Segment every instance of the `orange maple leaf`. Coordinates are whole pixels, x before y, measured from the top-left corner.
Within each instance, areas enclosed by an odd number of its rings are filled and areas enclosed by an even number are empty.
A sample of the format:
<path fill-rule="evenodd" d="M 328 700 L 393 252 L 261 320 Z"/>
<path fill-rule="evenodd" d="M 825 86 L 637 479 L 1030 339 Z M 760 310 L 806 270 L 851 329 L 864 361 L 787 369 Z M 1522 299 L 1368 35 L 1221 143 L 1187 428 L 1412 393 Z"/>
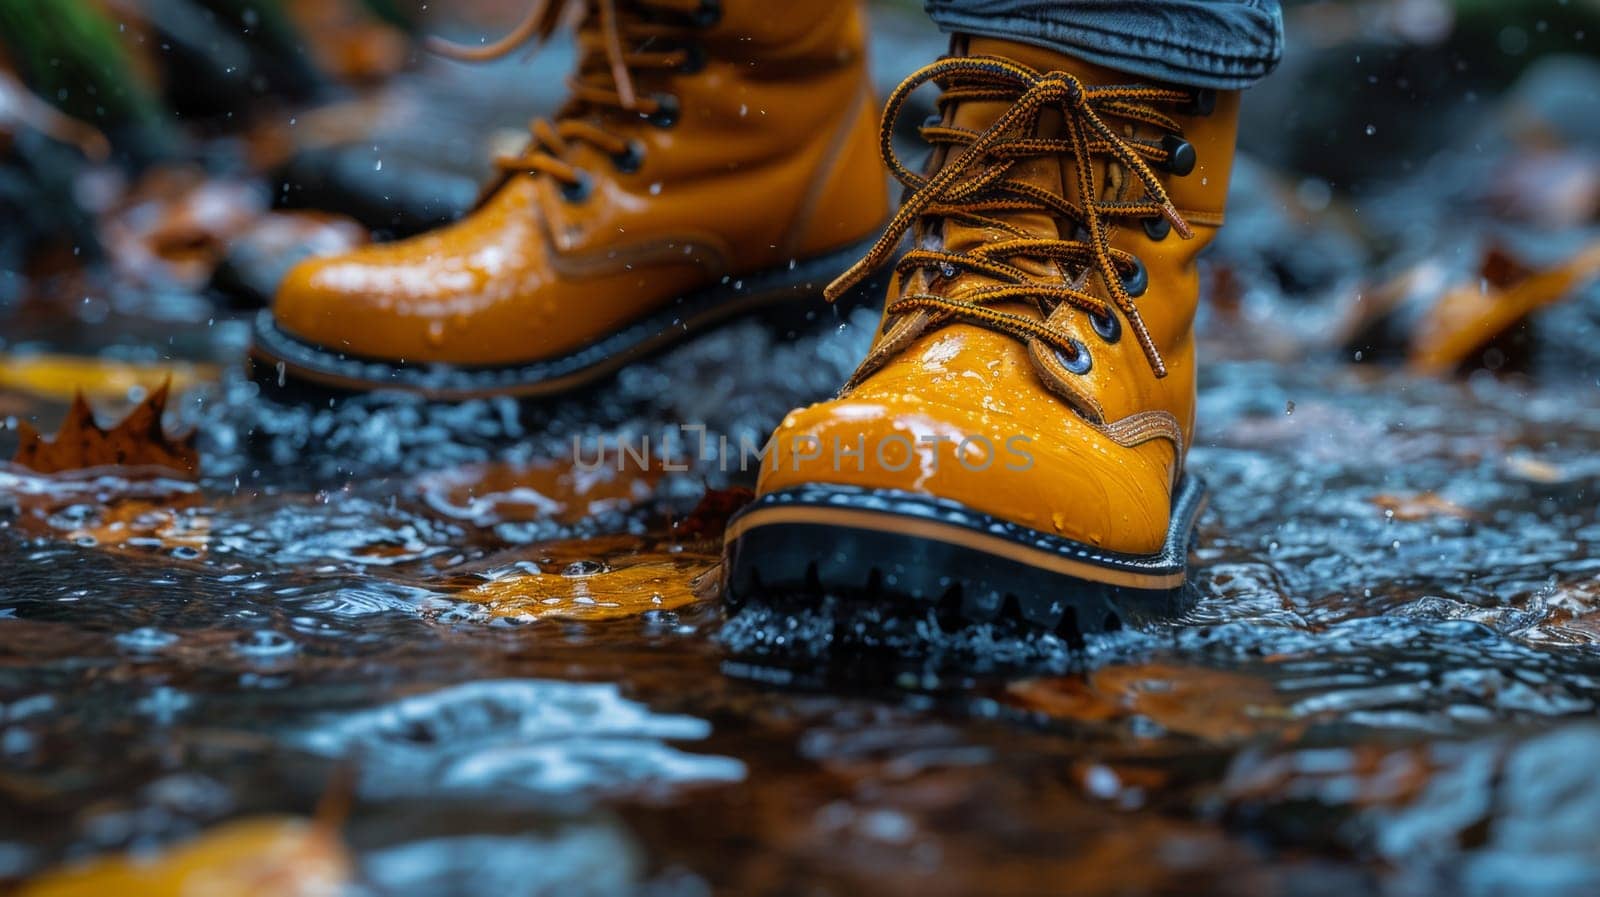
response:
<path fill-rule="evenodd" d="M 40 473 L 50 474 L 101 467 L 137 468 L 156 467 L 178 472 L 192 478 L 198 474 L 199 458 L 193 431 L 170 437 L 163 428 L 162 421 L 170 391 L 170 380 L 153 391 L 120 422 L 108 429 L 99 426 L 88 403 L 80 391 L 75 397 L 66 417 L 54 438 L 48 439 L 24 421 L 19 428 L 20 440 L 13 462 Z"/>

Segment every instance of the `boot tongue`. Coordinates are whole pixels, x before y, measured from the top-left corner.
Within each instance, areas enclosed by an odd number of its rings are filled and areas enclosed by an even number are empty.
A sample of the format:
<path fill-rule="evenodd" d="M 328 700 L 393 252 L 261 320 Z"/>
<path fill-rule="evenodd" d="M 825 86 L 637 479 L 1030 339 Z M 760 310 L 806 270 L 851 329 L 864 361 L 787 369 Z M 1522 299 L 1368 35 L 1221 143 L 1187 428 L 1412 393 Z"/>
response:
<path fill-rule="evenodd" d="M 1001 57 L 1030 67 L 1040 72 L 1069 71 L 1087 83 L 1107 83 L 1108 73 L 1044 48 L 980 37 L 958 38 L 952 55 Z M 1040 157 L 1016 162 L 1005 177 L 1077 202 L 1075 159 Z M 1059 221 L 1043 211 L 983 213 L 987 216 L 1005 222 L 1030 236 L 1045 239 L 1071 239 L 1072 222 Z M 947 219 L 942 224 L 942 247 L 949 252 L 969 252 L 986 244 L 1013 238 L 999 229 L 975 227 Z M 981 134 L 1013 105 L 1010 101 L 963 102 L 951 112 L 952 124 Z M 1061 111 L 1048 108 L 1041 116 L 1036 136 L 1055 138 L 1063 136 Z M 1053 263 L 1027 259 L 1015 259 L 1010 261 L 1037 277 L 1063 276 Z M 955 292 L 989 281 L 980 275 L 962 276 Z M 960 155 L 960 146 L 950 150 L 950 159 Z"/>

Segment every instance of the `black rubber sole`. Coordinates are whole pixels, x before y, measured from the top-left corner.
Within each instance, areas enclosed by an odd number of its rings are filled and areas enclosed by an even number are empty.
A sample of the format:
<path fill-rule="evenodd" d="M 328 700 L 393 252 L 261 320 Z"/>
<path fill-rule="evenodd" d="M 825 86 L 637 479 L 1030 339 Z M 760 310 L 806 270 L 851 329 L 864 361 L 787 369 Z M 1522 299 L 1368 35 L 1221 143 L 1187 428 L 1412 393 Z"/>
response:
<path fill-rule="evenodd" d="M 1187 576 L 1187 552 L 1206 495 L 1202 481 L 1189 475 L 1179 485 L 1163 549 L 1154 555 L 1132 555 L 1106 551 L 979 513 L 955 502 L 918 494 L 820 484 L 763 495 L 730 520 L 725 540 L 724 587 L 730 609 L 734 614 L 753 604 L 770 609 L 804 606 L 825 596 L 841 605 L 861 603 L 934 616 L 944 630 L 1000 621 L 1020 624 L 1024 630 L 1052 632 L 1079 644 L 1084 636 L 1180 615 L 1193 605 L 1194 593 Z"/>
<path fill-rule="evenodd" d="M 395 389 L 444 400 L 507 396 L 535 399 L 572 393 L 608 377 L 626 365 L 734 320 L 758 314 L 786 330 L 800 330 L 821 317 L 835 318 L 877 295 L 881 284 L 867 284 L 829 306 L 821 300 L 822 288 L 869 249 L 871 240 L 784 267 L 725 281 L 671 302 L 600 340 L 566 356 L 519 365 L 471 367 L 362 358 L 304 342 L 278 327 L 269 309 L 256 315 L 249 365 L 253 378 L 270 390 L 346 394 Z"/>

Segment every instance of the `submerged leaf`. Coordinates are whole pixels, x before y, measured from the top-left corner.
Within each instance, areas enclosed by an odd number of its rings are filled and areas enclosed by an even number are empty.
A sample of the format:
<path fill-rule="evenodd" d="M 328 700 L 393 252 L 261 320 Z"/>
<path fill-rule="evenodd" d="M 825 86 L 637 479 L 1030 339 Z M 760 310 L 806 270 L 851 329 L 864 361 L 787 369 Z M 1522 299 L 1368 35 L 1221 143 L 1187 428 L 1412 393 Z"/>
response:
<path fill-rule="evenodd" d="M 700 599 L 706 583 L 714 581 L 715 557 L 706 555 L 639 550 L 608 556 L 605 561 L 564 559 L 557 553 L 541 566 L 553 572 L 518 573 L 489 581 L 457 595 L 458 599 L 484 606 L 492 616 L 583 621 L 619 619 L 652 611 L 677 609 Z"/>
<path fill-rule="evenodd" d="M 1009 697 L 1019 705 L 1060 719 L 1098 723 L 1135 716 L 1148 718 L 1167 730 L 1219 742 L 1229 742 L 1283 729 L 1287 712 L 1270 682 L 1262 678 L 1199 667 L 1181 667 L 1154 663 L 1104 667 L 1086 675 L 1019 681 L 1008 688 Z"/>
<path fill-rule="evenodd" d="M 47 873 L 23 888 L 18 897 L 192 897 L 334 897 L 345 892 L 352 875 L 352 862 L 331 827 L 293 818 L 259 818 L 226 823 L 192 841 L 152 856 L 129 854 L 100 859 Z"/>
<path fill-rule="evenodd" d="M 1452 517 L 1460 519 L 1474 519 L 1477 515 L 1472 511 L 1431 491 L 1409 494 L 1381 494 L 1373 497 L 1372 502 L 1399 521 L 1418 521 L 1444 517 Z"/>

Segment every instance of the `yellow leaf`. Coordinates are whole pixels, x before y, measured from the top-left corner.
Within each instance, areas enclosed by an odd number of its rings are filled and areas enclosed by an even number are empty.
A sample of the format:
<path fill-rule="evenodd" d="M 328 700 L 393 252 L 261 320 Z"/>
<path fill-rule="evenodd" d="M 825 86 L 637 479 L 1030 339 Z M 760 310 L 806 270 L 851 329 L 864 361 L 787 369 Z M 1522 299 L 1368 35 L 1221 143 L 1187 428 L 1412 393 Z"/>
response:
<path fill-rule="evenodd" d="M 344 893 L 351 876 L 352 862 L 330 827 L 299 819 L 271 817 L 234 821 L 156 855 L 130 854 L 106 857 L 48 872 L 22 888 L 19 897 L 217 897 L 332 897 Z"/>
<path fill-rule="evenodd" d="M 59 401 L 69 401 L 80 393 L 96 399 L 118 400 L 126 398 L 132 389 L 142 386 L 151 391 L 167 380 L 181 393 L 193 387 L 216 381 L 220 375 L 216 365 L 182 362 L 139 364 L 89 357 L 52 354 L 0 354 L 0 388 L 8 388 Z"/>
<path fill-rule="evenodd" d="M 605 564 L 570 564 L 560 572 L 541 572 L 507 577 L 488 582 L 455 596 L 459 599 L 483 605 L 492 616 L 594 621 L 624 618 L 655 610 L 671 610 L 690 604 L 702 596 L 696 592 L 712 580 L 715 561 L 711 556 L 645 553 L 613 560 Z"/>
<path fill-rule="evenodd" d="M 1478 280 L 1448 289 L 1426 313 L 1413 334 L 1408 366 L 1416 373 L 1437 375 L 1450 373 L 1470 361 L 1475 354 L 1535 312 L 1563 300 L 1600 273 L 1600 242 L 1593 243 L 1560 265 L 1540 271 L 1527 270 L 1501 252 L 1492 249 L 1486 256 Z"/>

